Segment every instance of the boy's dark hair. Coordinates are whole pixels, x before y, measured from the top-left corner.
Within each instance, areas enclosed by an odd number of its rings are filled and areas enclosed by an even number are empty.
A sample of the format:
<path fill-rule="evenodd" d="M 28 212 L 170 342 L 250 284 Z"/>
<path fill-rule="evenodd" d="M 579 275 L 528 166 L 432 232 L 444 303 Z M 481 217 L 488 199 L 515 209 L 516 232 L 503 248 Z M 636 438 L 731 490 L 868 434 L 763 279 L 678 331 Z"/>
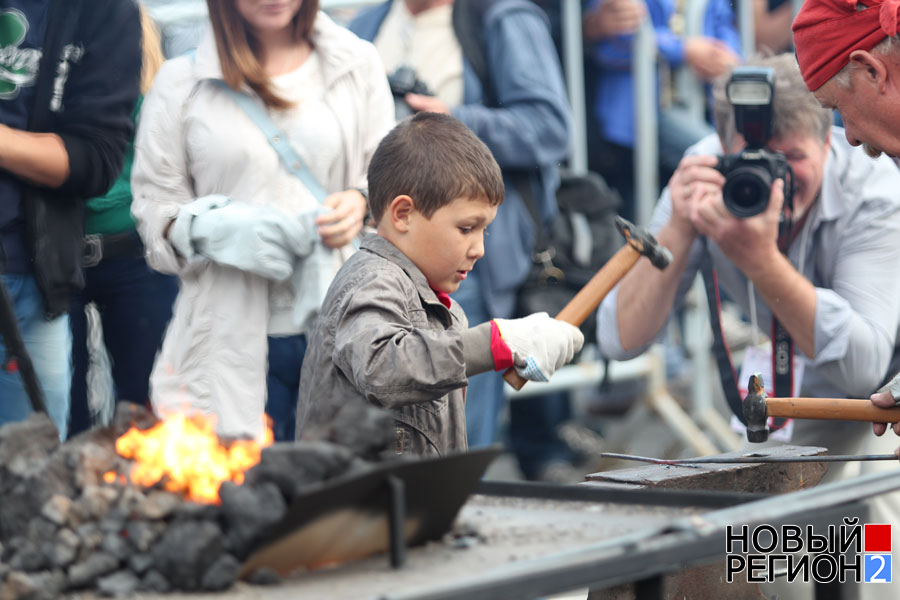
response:
<path fill-rule="evenodd" d="M 440 208 L 457 198 L 484 198 L 492 205 L 499 205 L 504 199 L 504 187 L 500 169 L 488 148 L 471 130 L 454 117 L 436 113 L 420 112 L 402 121 L 389 132 L 378 146 L 368 168 L 369 209 L 377 224 L 394 198 L 405 194 L 412 198 L 418 211 L 428 219 Z"/>

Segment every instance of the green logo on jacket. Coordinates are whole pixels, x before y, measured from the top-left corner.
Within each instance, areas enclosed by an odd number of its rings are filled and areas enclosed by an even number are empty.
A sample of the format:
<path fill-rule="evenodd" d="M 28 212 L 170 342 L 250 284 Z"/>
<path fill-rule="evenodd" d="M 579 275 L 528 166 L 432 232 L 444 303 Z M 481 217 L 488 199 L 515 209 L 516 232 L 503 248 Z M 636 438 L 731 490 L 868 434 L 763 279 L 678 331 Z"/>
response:
<path fill-rule="evenodd" d="M 18 94 L 20 87 L 34 85 L 42 52 L 38 49 L 19 48 L 28 30 L 29 24 L 24 14 L 17 9 L 8 9 L 0 11 L 0 98 L 6 99 L 15 98 Z"/>

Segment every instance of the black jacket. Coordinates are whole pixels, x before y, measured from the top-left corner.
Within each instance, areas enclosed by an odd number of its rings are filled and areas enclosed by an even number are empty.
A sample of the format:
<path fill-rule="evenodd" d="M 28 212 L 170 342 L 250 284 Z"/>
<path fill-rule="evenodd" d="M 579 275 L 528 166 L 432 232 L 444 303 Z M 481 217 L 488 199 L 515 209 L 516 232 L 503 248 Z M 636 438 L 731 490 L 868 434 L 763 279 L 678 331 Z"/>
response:
<path fill-rule="evenodd" d="M 53 0 L 36 85 L 36 94 L 29 120 L 28 131 L 55 133 L 61 137 L 68 154 L 70 173 L 63 185 L 55 189 L 26 185 L 24 196 L 24 210 L 33 271 L 44 299 L 45 311 L 49 319 L 67 311 L 71 293 L 84 285 L 81 263 L 85 199 L 104 194 L 120 174 L 127 145 L 133 134 L 131 115 L 139 95 L 141 60 L 141 30 L 138 9 L 134 0 Z"/>

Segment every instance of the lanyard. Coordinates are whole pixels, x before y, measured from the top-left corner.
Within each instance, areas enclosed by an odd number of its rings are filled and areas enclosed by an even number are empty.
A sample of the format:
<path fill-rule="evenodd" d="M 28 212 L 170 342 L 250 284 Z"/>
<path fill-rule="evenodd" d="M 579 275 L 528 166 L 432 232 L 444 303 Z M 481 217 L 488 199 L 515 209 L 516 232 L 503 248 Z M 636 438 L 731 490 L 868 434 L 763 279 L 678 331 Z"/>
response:
<path fill-rule="evenodd" d="M 701 267 L 708 304 L 713 335 L 713 353 L 715 357 L 725 398 L 730 409 L 742 423 L 746 424 L 743 412 L 736 371 L 733 364 L 721 321 L 721 298 L 719 292 L 717 275 L 707 245 L 706 237 L 701 239 L 705 249 Z M 772 368 L 775 397 L 789 397 L 793 395 L 793 342 L 788 331 L 772 314 Z M 788 420 L 779 417 L 774 419 L 770 431 L 782 428 Z M 785 253 L 787 244 L 779 244 L 779 248 Z M 779 239 L 789 240 L 790 236 L 779 235 Z M 790 225 L 784 226 L 789 231 Z"/>

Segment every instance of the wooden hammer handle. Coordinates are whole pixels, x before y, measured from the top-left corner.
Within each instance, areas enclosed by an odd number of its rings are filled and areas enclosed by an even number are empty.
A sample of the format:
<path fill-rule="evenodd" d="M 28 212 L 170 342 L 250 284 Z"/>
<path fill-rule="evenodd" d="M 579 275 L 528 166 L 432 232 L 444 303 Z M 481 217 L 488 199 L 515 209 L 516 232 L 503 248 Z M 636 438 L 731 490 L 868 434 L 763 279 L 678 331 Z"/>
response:
<path fill-rule="evenodd" d="M 635 264 L 642 255 L 628 243 L 615 253 L 604 265 L 576 294 L 556 316 L 556 319 L 578 326 L 595 310 L 611 290 Z M 527 380 L 519 375 L 515 368 L 511 367 L 504 372 L 503 377 L 514 389 L 519 390 L 523 387 Z"/>
<path fill-rule="evenodd" d="M 784 398 L 768 397 L 766 401 L 767 415 L 771 417 L 791 417 L 795 418 L 877 422 L 895 423 L 900 422 L 900 408 L 881 408 L 874 405 L 868 400 L 860 399 L 826 398 Z"/>

